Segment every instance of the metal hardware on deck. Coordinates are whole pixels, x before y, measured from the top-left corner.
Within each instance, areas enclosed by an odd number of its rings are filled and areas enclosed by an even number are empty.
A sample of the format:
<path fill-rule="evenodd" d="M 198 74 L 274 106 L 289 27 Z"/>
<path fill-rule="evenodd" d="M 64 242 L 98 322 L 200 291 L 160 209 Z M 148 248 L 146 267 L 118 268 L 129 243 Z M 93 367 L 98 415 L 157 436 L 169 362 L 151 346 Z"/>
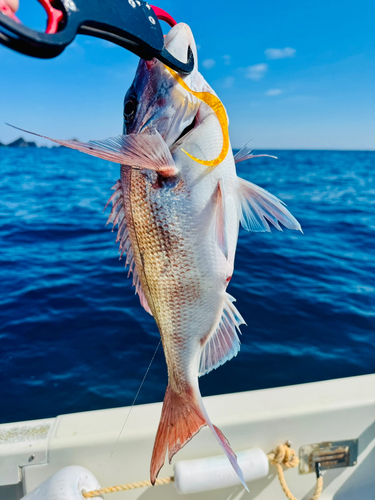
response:
<path fill-rule="evenodd" d="M 358 453 L 358 442 L 357 438 L 352 440 L 347 440 L 331 442 L 324 442 L 306 445 L 302 446 L 299 451 L 300 464 L 299 465 L 299 471 L 301 474 L 305 474 L 317 471 L 317 463 L 320 471 L 337 468 L 352 466 L 356 465 Z"/>

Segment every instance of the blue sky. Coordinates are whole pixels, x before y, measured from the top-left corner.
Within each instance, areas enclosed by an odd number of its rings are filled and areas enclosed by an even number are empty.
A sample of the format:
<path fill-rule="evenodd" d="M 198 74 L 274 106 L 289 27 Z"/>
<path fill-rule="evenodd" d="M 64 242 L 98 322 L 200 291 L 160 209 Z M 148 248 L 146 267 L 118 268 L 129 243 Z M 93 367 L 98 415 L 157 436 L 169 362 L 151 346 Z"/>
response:
<path fill-rule="evenodd" d="M 314 1 L 292 0 L 261 2 L 188 1 L 159 0 L 158 6 L 165 9 L 178 21 L 186 22 L 192 28 L 197 44 L 200 70 L 221 98 L 229 114 L 232 145 L 239 148 L 250 139 L 253 149 L 344 149 L 375 150 L 375 2 L 371 0 L 318 0 Z M 121 133 L 123 97 L 133 78 L 138 57 L 109 43 L 80 35 L 57 59 L 43 61 L 19 55 L 0 45 L 0 141 L 6 143 L 20 136 L 18 132 L 5 126 L 4 121 L 57 138 L 78 138 L 82 140 L 107 137 Z M 44 26 L 43 10 L 36 1 L 20 0 L 19 17 L 32 27 L 40 28 Z"/>

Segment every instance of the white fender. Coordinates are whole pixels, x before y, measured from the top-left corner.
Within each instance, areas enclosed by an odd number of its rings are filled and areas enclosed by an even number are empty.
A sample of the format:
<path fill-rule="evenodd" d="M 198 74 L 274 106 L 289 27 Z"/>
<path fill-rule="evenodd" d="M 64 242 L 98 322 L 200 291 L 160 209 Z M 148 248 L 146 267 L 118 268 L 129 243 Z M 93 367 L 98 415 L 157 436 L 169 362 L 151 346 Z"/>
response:
<path fill-rule="evenodd" d="M 179 493 L 195 493 L 223 488 L 240 484 L 240 481 L 225 455 L 206 458 L 182 461 L 178 461 L 174 469 L 175 475 L 175 487 Z M 259 448 L 254 448 L 237 453 L 238 462 L 243 472 L 246 483 L 267 476 L 269 471 L 269 462 L 267 456 L 264 451 Z"/>
<path fill-rule="evenodd" d="M 21 500 L 84 500 L 82 493 L 94 490 L 100 488 L 100 485 L 94 475 L 86 468 L 79 466 L 69 466 L 62 469 L 25 496 Z"/>

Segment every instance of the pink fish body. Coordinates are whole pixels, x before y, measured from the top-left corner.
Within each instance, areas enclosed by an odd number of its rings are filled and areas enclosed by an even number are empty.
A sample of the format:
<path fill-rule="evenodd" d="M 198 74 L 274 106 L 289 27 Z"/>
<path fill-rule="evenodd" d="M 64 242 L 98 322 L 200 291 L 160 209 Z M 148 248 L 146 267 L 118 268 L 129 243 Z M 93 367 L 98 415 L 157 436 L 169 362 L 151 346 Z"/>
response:
<path fill-rule="evenodd" d="M 116 190 L 122 200 L 126 228 L 118 233 L 132 269 L 133 260 L 135 281 L 143 306 L 154 316 L 162 338 L 169 379 L 151 461 L 151 482 L 155 482 L 158 473 L 163 465 L 167 451 L 169 460 L 205 425 L 209 425 L 242 481 L 244 480 L 235 455 L 222 433 L 210 421 L 203 405 L 198 386 L 198 378 L 235 356 L 240 348 L 238 333 L 243 320 L 226 289 L 232 276 L 240 219 L 246 224 L 260 225 L 263 230 L 268 229 L 267 221 L 248 204 L 249 193 L 254 194 L 254 206 L 257 197 L 273 206 L 270 210 L 271 222 L 280 220 L 293 229 L 299 229 L 299 225 L 277 199 L 237 177 L 233 155 L 230 149 L 224 161 L 215 168 L 208 169 L 188 157 L 183 150 L 200 159 L 211 160 L 219 155 L 223 140 L 221 128 L 214 112 L 182 88 L 160 62 L 141 61 L 132 87 L 124 101 L 135 93 L 138 103 L 135 118 L 124 127 L 127 133 L 139 133 L 147 129 L 156 128 L 169 148 L 178 174 L 164 177 L 152 170 L 136 170 L 127 166 L 121 166 L 121 180 Z M 186 57 L 188 45 L 192 47 L 197 62 L 197 55 L 191 31 L 186 25 L 178 25 L 167 35 L 166 42 L 169 51 L 180 59 Z M 215 93 L 195 68 L 193 73 L 183 79 L 192 90 Z M 181 132 L 195 121 L 191 130 L 179 139 Z"/>
<path fill-rule="evenodd" d="M 124 136 L 86 143 L 74 141 L 54 141 L 66 146 L 122 164 L 121 178 L 115 185 L 109 222 L 117 225 L 121 253 L 125 253 L 142 306 L 154 317 L 161 335 L 169 377 L 151 462 L 151 479 L 154 483 L 168 453 L 169 460 L 205 425 L 209 426 L 245 486 L 243 475 L 233 451 L 221 431 L 211 423 L 203 404 L 198 385 L 198 378 L 237 355 L 240 348 L 239 328 L 244 321 L 226 290 L 233 273 L 239 224 L 252 231 L 270 231 L 269 222 L 281 231 L 280 222 L 287 228 L 300 230 L 300 225 L 279 200 L 268 192 L 237 176 L 235 163 L 253 157 L 246 148 L 234 158 L 230 147 L 224 160 L 214 168 L 201 165 L 189 157 L 183 150 L 201 160 L 211 160 L 219 156 L 223 143 L 223 132 L 214 111 L 182 87 L 165 66 L 157 60 L 147 61 L 140 60 L 134 81 L 125 98 L 125 115 Z M 197 51 L 190 27 L 178 23 L 166 36 L 165 43 L 172 54 L 180 60 L 186 59 L 189 45 L 193 51 L 196 67 L 190 75 L 181 77 L 192 91 L 215 93 L 197 70 Z"/>

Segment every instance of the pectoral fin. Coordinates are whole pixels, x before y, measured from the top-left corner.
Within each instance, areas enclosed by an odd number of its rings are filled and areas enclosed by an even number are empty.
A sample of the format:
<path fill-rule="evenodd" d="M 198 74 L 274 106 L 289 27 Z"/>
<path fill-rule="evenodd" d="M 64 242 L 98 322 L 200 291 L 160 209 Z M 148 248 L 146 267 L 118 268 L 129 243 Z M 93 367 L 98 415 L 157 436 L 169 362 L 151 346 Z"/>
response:
<path fill-rule="evenodd" d="M 87 142 L 83 142 L 74 140 L 62 140 L 54 139 L 10 125 L 14 128 L 52 141 L 63 146 L 94 156 L 117 163 L 127 165 L 141 169 L 145 169 L 154 170 L 164 177 L 171 177 L 177 175 L 178 171 L 168 147 L 164 140 L 158 132 L 125 135 L 121 135 L 101 140 L 95 140 Z"/>
<path fill-rule="evenodd" d="M 300 224 L 286 208 L 284 203 L 276 197 L 267 191 L 256 185 L 238 177 L 239 183 L 238 193 L 241 213 L 240 214 L 240 221 L 243 227 L 249 231 L 259 232 L 270 231 L 270 223 L 282 232 L 280 223 L 289 229 L 298 230 L 302 232 Z"/>

